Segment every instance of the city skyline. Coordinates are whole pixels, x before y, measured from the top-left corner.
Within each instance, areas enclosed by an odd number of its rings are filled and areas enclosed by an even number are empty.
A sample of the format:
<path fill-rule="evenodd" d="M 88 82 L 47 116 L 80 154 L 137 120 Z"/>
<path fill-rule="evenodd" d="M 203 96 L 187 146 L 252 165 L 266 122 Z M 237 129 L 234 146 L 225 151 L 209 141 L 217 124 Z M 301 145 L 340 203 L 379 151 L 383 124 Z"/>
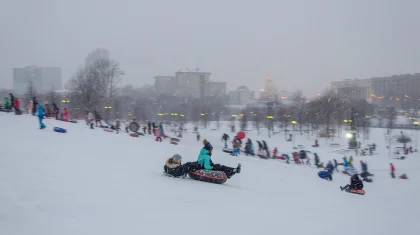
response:
<path fill-rule="evenodd" d="M 0 75 L 0 87 L 12 88 L 12 68 L 33 64 L 63 67 L 63 83 L 68 80 L 84 62 L 86 54 L 94 48 L 107 48 L 125 72 L 123 83 L 138 86 L 152 83 L 152 78 L 158 74 L 167 74 L 185 67 L 196 68 L 211 72 L 214 80 L 227 82 L 229 91 L 243 84 L 255 90 L 261 88 L 259 79 L 270 73 L 280 90 L 303 90 L 305 95 L 312 96 L 326 87 L 331 81 L 344 79 L 378 77 L 419 72 L 418 60 L 420 53 L 417 43 L 420 39 L 420 23 L 417 19 L 417 11 L 420 7 L 420 1 L 407 0 L 402 3 L 390 0 L 354 1 L 295 1 L 285 2 L 268 0 L 263 3 L 244 0 L 198 2 L 190 0 L 149 2 L 145 3 L 132 1 L 125 4 L 113 1 L 105 0 L 99 5 L 94 1 L 51 2 L 46 0 L 35 1 L 4 1 L 0 3 L 0 20 L 9 24 L 0 25 L 2 33 Z M 186 10 L 189 14 L 179 15 Z"/>

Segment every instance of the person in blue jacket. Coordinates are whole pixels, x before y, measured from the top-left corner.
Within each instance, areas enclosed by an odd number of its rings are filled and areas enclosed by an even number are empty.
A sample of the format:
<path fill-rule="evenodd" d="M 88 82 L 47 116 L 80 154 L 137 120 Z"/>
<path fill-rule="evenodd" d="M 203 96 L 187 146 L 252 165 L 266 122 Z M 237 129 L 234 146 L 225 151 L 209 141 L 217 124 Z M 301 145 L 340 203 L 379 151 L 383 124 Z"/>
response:
<path fill-rule="evenodd" d="M 240 173 L 241 169 L 241 163 L 240 165 L 239 163 L 237 168 L 233 168 L 218 164 L 213 164 L 211 160 L 211 157 L 213 148 L 211 144 L 205 139 L 203 141 L 204 146 L 201 150 L 197 161 L 198 165 L 204 169 L 208 170 L 221 171 L 225 172 L 228 178 L 231 178 L 234 174 L 239 173 Z"/>
<path fill-rule="evenodd" d="M 40 127 L 40 129 L 42 129 L 46 128 L 45 124 L 43 123 L 43 119 L 45 115 L 45 111 L 43 106 L 41 105 L 43 104 L 38 104 L 37 110 L 38 114 L 39 121 Z"/>
<path fill-rule="evenodd" d="M 334 167 L 331 161 L 329 161 L 325 169 L 325 171 L 321 171 L 318 173 L 319 177 L 327 180 L 332 181 L 332 176 L 334 168 Z"/>
<path fill-rule="evenodd" d="M 343 165 L 344 167 L 348 167 L 349 165 L 349 161 L 348 163 L 347 157 L 343 157 Z"/>

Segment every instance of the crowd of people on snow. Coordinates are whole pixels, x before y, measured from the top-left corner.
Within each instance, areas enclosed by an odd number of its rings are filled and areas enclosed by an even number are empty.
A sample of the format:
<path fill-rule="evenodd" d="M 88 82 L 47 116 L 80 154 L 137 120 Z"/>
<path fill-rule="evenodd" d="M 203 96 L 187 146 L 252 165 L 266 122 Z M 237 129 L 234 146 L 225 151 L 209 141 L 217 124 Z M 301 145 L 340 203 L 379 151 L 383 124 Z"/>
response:
<path fill-rule="evenodd" d="M 38 117 L 39 121 L 40 129 L 44 129 L 46 127 L 43 121 L 46 118 L 54 118 L 57 120 L 65 121 L 69 122 L 70 121 L 69 117 L 69 113 L 67 108 L 60 109 L 54 102 L 51 107 L 47 101 L 43 104 L 39 103 L 35 97 L 28 103 L 25 109 L 21 107 L 20 101 L 18 97 L 15 97 L 12 93 L 8 93 L 10 94 L 4 98 L 4 105 L 0 107 L 0 111 L 9 112 L 13 112 L 17 115 L 21 115 L 26 108 L 26 114 L 31 114 L 34 116 Z"/>

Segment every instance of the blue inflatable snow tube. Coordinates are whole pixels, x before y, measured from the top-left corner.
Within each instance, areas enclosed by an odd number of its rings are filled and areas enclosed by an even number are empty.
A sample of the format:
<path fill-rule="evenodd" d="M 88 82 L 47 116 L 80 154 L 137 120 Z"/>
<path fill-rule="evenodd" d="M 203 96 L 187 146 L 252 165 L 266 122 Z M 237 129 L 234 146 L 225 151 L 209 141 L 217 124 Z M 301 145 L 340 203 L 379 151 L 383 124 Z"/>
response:
<path fill-rule="evenodd" d="M 326 171 L 319 171 L 318 174 L 319 177 L 323 179 L 328 179 L 330 177 L 330 173 L 329 173 Z"/>
<path fill-rule="evenodd" d="M 61 133 L 65 133 L 68 131 L 66 129 L 58 127 L 54 127 L 54 131 L 57 132 Z"/>

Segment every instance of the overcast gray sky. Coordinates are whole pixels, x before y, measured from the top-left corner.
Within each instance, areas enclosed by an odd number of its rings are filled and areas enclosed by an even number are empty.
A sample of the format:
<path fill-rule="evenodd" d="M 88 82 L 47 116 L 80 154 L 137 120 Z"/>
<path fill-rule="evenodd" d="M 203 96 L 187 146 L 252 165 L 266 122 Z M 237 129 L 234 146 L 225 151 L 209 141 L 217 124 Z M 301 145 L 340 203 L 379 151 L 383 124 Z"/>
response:
<path fill-rule="evenodd" d="M 255 90 L 263 86 L 265 74 L 271 74 L 279 89 L 291 90 L 302 89 L 306 95 L 311 96 L 322 90 L 333 80 L 420 72 L 420 0 L 414 0 L 205 0 L 5 0 L 1 0 L 0 8 L 0 87 L 12 87 L 12 68 L 35 64 L 41 66 L 59 66 L 63 68 L 63 81 L 67 80 L 83 62 L 88 53 L 97 47 L 109 48 L 112 57 L 119 62 L 126 73 L 123 83 L 137 86 L 153 83 L 155 75 L 169 75 L 182 68 L 198 69 L 212 73 L 211 79 L 217 81 L 227 81 L 229 90 L 243 84 Z"/>

